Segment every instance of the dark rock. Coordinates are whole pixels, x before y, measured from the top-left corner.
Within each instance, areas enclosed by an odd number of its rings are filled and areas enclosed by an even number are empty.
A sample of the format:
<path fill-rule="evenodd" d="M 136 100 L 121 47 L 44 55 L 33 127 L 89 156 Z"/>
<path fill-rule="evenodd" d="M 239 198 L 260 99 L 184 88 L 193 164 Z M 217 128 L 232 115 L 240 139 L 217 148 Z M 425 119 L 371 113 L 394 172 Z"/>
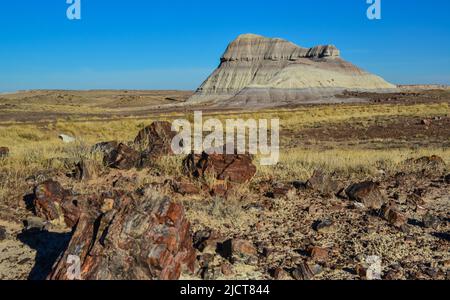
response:
<path fill-rule="evenodd" d="M 100 169 L 99 166 L 96 161 L 90 160 L 85 160 L 87 159 L 80 161 L 76 166 L 75 170 L 73 172 L 73 177 L 77 180 L 91 180 L 97 178 Z"/>
<path fill-rule="evenodd" d="M 363 203 L 367 208 L 372 209 L 380 209 L 386 201 L 385 197 L 381 194 L 378 184 L 371 181 L 368 181 L 360 183 L 354 184 L 346 189 L 346 194 L 351 200 Z"/>
<path fill-rule="evenodd" d="M 190 225 L 185 215 L 183 206 L 155 192 L 144 198 L 135 199 L 130 196 L 124 195 L 116 201 L 118 205 L 111 211 L 106 214 L 101 214 L 95 209 L 83 210 L 70 242 L 66 250 L 55 265 L 48 279 L 57 280 L 68 280 L 68 270 L 70 266 L 67 262 L 69 255 L 77 255 L 81 261 L 81 279 L 86 280 L 115 280 L 119 279 L 140 280 L 158 279 L 163 280 L 173 280 L 178 279 L 183 271 L 194 272 L 195 260 L 195 252 L 192 246 L 192 237 L 190 233 Z"/>
<path fill-rule="evenodd" d="M 437 217 L 433 215 L 428 212 L 423 217 L 423 224 L 426 228 L 430 228 L 437 229 L 439 226 L 441 222 L 441 220 Z"/>
<path fill-rule="evenodd" d="M 128 146 L 122 143 L 115 148 L 111 151 L 107 153 L 105 153 L 104 158 L 104 162 L 105 166 L 112 168 L 123 170 L 128 170 L 133 168 L 139 166 L 141 160 L 141 156 L 139 152 Z"/>
<path fill-rule="evenodd" d="M 257 256 L 257 250 L 252 242 L 240 239 L 229 239 L 224 242 L 219 246 L 218 251 L 219 254 L 233 263 L 237 261 L 247 263 L 254 261 Z"/>
<path fill-rule="evenodd" d="M 321 233 L 325 233 L 330 232 L 334 230 L 334 225 L 335 225 L 333 221 L 328 219 L 324 219 L 326 220 L 319 221 L 314 224 L 313 227 L 315 230 Z"/>
<path fill-rule="evenodd" d="M 0 147 L 0 159 L 5 158 L 9 156 L 9 148 L 5 147 Z"/>
<path fill-rule="evenodd" d="M 5 227 L 1 226 L 0 227 L 0 242 L 6 239 L 7 237 L 7 232 Z"/>
<path fill-rule="evenodd" d="M 48 180 L 36 186 L 34 193 L 34 209 L 37 216 L 56 225 L 63 225 L 64 223 L 69 227 L 73 227 L 79 219 L 80 211 L 78 200 L 70 195 L 70 192 L 64 189 L 58 182 L 52 180 Z"/>
<path fill-rule="evenodd" d="M 445 183 L 450 184 L 450 174 L 446 175 L 444 179 Z"/>
<path fill-rule="evenodd" d="M 328 196 L 335 195 L 339 193 L 340 189 L 339 183 L 333 180 L 330 175 L 326 174 L 321 170 L 315 170 L 311 178 L 307 181 L 306 186 L 318 192 L 323 195 Z"/>
<path fill-rule="evenodd" d="M 385 204 L 381 210 L 381 211 L 383 218 L 387 221 L 392 225 L 398 228 L 401 228 L 407 224 L 408 218 L 397 210 L 394 206 L 387 204 L 386 205 Z"/>
<path fill-rule="evenodd" d="M 292 272 L 292 277 L 296 280 L 309 280 L 313 278 L 315 274 L 313 272 L 307 262 L 303 262 L 295 268 Z"/>
<path fill-rule="evenodd" d="M 149 159 L 149 160 L 163 156 L 172 155 L 173 153 L 171 145 L 173 139 L 177 133 L 171 129 L 171 123 L 164 121 L 157 121 L 159 122 L 154 122 L 140 131 L 134 141 L 135 144 L 140 146 L 145 154 L 145 158 Z"/>
<path fill-rule="evenodd" d="M 192 195 L 199 194 L 201 190 L 194 183 L 180 179 L 178 180 L 174 180 L 170 181 L 170 185 L 173 191 L 184 196 L 185 195 Z"/>
<path fill-rule="evenodd" d="M 228 181 L 232 183 L 246 183 L 252 179 L 256 172 L 256 167 L 252 164 L 252 155 L 234 154 L 214 154 L 208 155 L 205 151 L 202 155 L 190 154 L 183 162 L 185 173 L 196 178 L 204 178 L 206 174 L 213 176 L 218 180 Z"/>
<path fill-rule="evenodd" d="M 288 280 L 293 278 L 282 268 L 280 267 L 277 267 L 271 271 L 272 275 L 272 277 L 276 280 Z"/>
<path fill-rule="evenodd" d="M 103 154 L 104 155 L 109 155 L 112 151 L 116 150 L 119 144 L 119 142 L 115 141 L 112 141 L 108 142 L 102 142 L 97 144 L 92 147 L 91 152 L 99 152 Z"/>

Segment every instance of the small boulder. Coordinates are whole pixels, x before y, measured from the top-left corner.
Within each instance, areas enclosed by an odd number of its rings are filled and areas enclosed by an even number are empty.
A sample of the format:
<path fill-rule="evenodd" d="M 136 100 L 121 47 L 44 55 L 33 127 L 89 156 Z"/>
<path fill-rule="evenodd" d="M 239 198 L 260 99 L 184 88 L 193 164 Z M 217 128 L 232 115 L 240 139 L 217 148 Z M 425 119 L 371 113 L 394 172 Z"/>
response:
<path fill-rule="evenodd" d="M 5 158 L 9 156 L 9 148 L 5 147 L 0 147 L 0 159 Z"/>
<path fill-rule="evenodd" d="M 423 216 L 423 218 L 422 219 L 424 227 L 428 228 L 432 228 L 436 230 L 439 226 L 441 222 L 440 218 L 437 217 L 428 212 Z"/>
<path fill-rule="evenodd" d="M 329 251 L 328 249 L 315 246 L 309 249 L 310 257 L 314 260 L 320 262 L 324 262 L 328 259 Z"/>
<path fill-rule="evenodd" d="M 245 154 L 208 154 L 204 152 L 201 155 L 193 154 L 188 155 L 183 162 L 185 173 L 196 178 L 203 178 L 207 175 L 212 175 L 218 180 L 223 180 L 240 184 L 250 181 L 256 173 L 256 167 L 252 162 L 252 156 Z"/>
<path fill-rule="evenodd" d="M 100 169 L 98 163 L 95 161 L 86 159 L 81 161 L 76 165 L 74 172 L 73 170 L 73 177 L 77 180 L 91 180 L 97 178 Z"/>
<path fill-rule="evenodd" d="M 332 179 L 330 175 L 326 174 L 321 170 L 315 170 L 311 178 L 307 181 L 306 185 L 307 187 L 316 191 L 325 196 L 329 196 L 338 194 L 340 190 L 340 187 L 338 183 Z"/>
<path fill-rule="evenodd" d="M 65 225 L 71 228 L 76 225 L 80 214 L 79 201 L 71 196 L 69 191 L 65 190 L 59 183 L 51 179 L 36 186 L 34 192 L 34 209 L 37 216 L 50 222 L 55 225 Z"/>
<path fill-rule="evenodd" d="M 296 280 L 309 280 L 313 278 L 315 274 L 307 262 L 301 262 L 292 272 L 292 277 Z"/>
<path fill-rule="evenodd" d="M 350 200 L 360 202 L 364 204 L 366 208 L 373 209 L 380 209 L 386 201 L 385 197 L 384 197 L 379 189 L 379 185 L 371 181 L 365 181 L 367 182 L 357 183 L 352 185 L 346 189 L 346 193 Z"/>
<path fill-rule="evenodd" d="M 328 219 L 326 219 L 324 220 L 318 221 L 313 224 L 313 229 L 314 229 L 318 232 L 322 233 L 326 233 L 333 232 L 335 229 L 335 224 L 332 220 Z"/>
<path fill-rule="evenodd" d="M 140 160 L 141 156 L 139 152 L 128 146 L 120 142 L 117 147 L 108 153 L 105 153 L 104 160 L 104 164 L 108 167 L 123 170 L 128 170 L 138 166 L 140 164 Z"/>
<path fill-rule="evenodd" d="M 172 155 L 173 153 L 171 145 L 173 139 L 177 133 L 171 129 L 171 123 L 164 121 L 157 121 L 146 127 L 139 132 L 134 141 L 135 144 L 141 147 L 144 151 L 145 155 L 148 159 L 157 158 L 161 156 Z"/>
<path fill-rule="evenodd" d="M 72 143 L 76 141 L 77 140 L 73 137 L 65 134 L 60 134 L 58 137 L 65 143 Z"/>
<path fill-rule="evenodd" d="M 401 228 L 407 224 L 408 218 L 403 214 L 398 211 L 394 206 L 387 204 L 386 203 L 381 210 L 382 215 L 385 220 L 390 224 L 398 228 Z"/>
<path fill-rule="evenodd" d="M 0 227 L 0 242 L 6 239 L 7 237 L 7 232 L 5 227 L 1 226 Z"/>
<path fill-rule="evenodd" d="M 233 263 L 237 261 L 245 263 L 250 263 L 256 259 L 257 255 L 257 250 L 253 243 L 249 241 L 241 239 L 229 239 L 219 245 L 218 250 L 219 254 Z"/>

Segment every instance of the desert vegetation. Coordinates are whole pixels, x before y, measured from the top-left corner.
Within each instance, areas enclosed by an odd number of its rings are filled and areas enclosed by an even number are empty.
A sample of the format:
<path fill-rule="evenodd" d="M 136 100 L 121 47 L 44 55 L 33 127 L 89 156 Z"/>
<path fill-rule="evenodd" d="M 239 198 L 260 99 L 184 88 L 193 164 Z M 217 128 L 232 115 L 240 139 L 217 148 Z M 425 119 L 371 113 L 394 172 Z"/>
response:
<path fill-rule="evenodd" d="M 131 92 L 88 94 L 58 91 L 9 96 L 0 99 L 0 147 L 8 147 L 9 153 L 0 157 L 0 226 L 6 227 L 7 237 L 0 245 L 4 251 L 0 258 L 0 278 L 41 278 L 49 276 L 48 265 L 54 264 L 54 252 L 36 266 L 35 255 L 42 249 L 31 246 L 16 236 L 25 229 L 20 224 L 34 215 L 25 199 L 36 192 L 36 186 L 53 179 L 76 195 L 100 195 L 108 191 L 126 191 L 131 193 L 151 189 L 170 197 L 184 206 L 197 253 L 197 271 L 182 274 L 187 278 L 317 278 L 364 278 L 364 256 L 379 255 L 383 260 L 385 278 L 447 278 L 449 239 L 449 186 L 445 175 L 449 173 L 450 155 L 450 95 L 441 93 L 430 101 L 425 94 L 411 95 L 419 100 L 399 104 L 394 101 L 353 104 L 335 104 L 259 110 L 205 110 L 204 118 L 281 119 L 281 159 L 277 166 L 260 166 L 257 156 L 252 161 L 257 170 L 248 182 L 230 185 L 215 174 L 205 174 L 203 180 L 195 180 L 184 171 L 184 156 L 163 156 L 152 160 L 150 165 L 122 168 L 105 165 L 104 152 L 91 150 L 100 142 L 118 141 L 133 150 L 140 150 L 133 145 L 137 133 L 156 121 L 169 121 L 179 118 L 191 118 L 194 108 L 187 109 L 183 106 L 161 110 L 154 106 L 151 112 L 136 113 L 136 101 L 156 101 L 147 92 Z M 378 206 L 345 192 L 350 185 L 362 182 L 374 182 L 385 200 Z M 88 161 L 95 165 L 95 176 L 86 180 L 73 179 L 74 169 L 82 161 Z M 208 248 L 228 240 L 234 240 L 238 258 L 231 259 Z M 182 102 L 185 94 L 153 93 L 169 102 Z M 70 232 L 62 222 L 49 222 L 50 232 Z M 65 143 L 58 137 L 61 133 L 76 138 L 74 143 Z M 16 259 L 23 262 L 16 272 L 10 270 Z M 33 97 L 49 99 L 47 103 L 37 105 Z M 396 210 L 382 209 L 389 202 L 396 203 Z M 53 249 L 58 255 L 67 245 L 60 241 L 60 246 Z M 405 217 L 407 221 L 391 220 L 397 214 Z M 87 101 L 84 97 L 94 97 L 98 102 Z M 41 234 L 33 238 L 45 243 Z M 116 104 L 121 97 L 128 97 L 126 101 Z M 9 117 L 15 114 L 19 116 L 15 121 Z M 53 270 L 54 279 L 61 275 Z"/>

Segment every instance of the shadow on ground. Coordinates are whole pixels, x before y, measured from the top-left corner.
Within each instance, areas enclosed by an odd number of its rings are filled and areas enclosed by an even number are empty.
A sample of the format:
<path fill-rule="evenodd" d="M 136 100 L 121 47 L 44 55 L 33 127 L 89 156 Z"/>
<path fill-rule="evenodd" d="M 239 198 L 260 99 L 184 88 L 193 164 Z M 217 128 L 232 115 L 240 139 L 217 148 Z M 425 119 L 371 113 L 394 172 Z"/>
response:
<path fill-rule="evenodd" d="M 67 247 L 71 237 L 71 233 L 54 233 L 46 231 L 41 231 L 31 230 L 20 233 L 17 237 L 23 243 L 36 250 L 35 264 L 28 277 L 29 280 L 45 280 L 50 273 L 53 265 L 61 254 Z"/>

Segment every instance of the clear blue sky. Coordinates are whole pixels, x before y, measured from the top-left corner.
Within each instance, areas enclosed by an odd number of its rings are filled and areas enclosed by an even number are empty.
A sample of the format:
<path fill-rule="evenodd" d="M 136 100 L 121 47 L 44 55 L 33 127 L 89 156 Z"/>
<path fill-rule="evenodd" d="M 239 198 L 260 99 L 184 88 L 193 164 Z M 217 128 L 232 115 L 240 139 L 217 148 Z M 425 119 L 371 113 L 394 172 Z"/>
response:
<path fill-rule="evenodd" d="M 195 89 L 219 63 L 219 58 L 229 42 L 241 33 L 255 33 L 271 37 L 285 38 L 305 47 L 331 43 L 341 49 L 344 58 L 395 83 L 435 83 L 450 84 L 450 0 L 382 0 L 382 21 L 369 21 L 366 17 L 367 0 L 335 0 L 251 1 L 241 0 L 213 1 L 164 0 L 159 1 L 143 0 L 82 0 L 82 21 L 70 21 L 66 18 L 67 0 L 1 0 L 0 5 L 0 91 L 11 91 L 20 89 L 51 88 L 76 89 L 118 88 L 131 89 Z"/>

